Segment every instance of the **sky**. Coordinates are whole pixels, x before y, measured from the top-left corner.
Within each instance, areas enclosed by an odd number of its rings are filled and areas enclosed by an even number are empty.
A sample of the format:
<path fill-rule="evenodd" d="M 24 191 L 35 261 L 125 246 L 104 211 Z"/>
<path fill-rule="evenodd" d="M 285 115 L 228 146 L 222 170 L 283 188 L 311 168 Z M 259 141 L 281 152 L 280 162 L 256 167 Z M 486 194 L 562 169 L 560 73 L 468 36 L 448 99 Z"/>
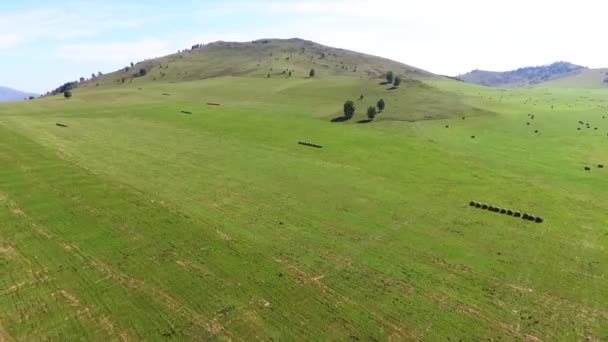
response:
<path fill-rule="evenodd" d="M 608 67 L 608 44 L 603 40 L 607 25 L 608 1 L 600 0 L 295 0 L 274 1 L 270 0 L 198 0 L 157 0 L 137 1 L 128 0 L 80 1 L 21 0 L 0 2 L 0 85 L 27 91 L 42 93 L 70 81 L 99 72 L 110 72 L 144 59 L 163 56 L 198 43 L 218 41 L 249 41 L 261 38 L 303 38 L 326 45 L 358 51 L 389 58 L 439 74 L 456 75 L 475 69 L 502 71 L 525 66 L 543 65 L 558 61 L 567 61 L 593 68 Z"/>

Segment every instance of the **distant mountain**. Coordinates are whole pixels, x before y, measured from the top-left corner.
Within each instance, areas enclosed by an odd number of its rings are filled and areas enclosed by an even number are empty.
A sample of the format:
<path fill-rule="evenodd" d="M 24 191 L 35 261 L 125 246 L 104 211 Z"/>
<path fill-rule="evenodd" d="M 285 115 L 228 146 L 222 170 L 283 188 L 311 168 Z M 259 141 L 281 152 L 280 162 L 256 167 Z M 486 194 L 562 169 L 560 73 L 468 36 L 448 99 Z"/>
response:
<path fill-rule="evenodd" d="M 574 74 L 547 82 L 539 85 L 540 87 L 575 88 L 588 88 L 593 89 L 604 88 L 608 88 L 608 68 L 603 68 L 599 69 L 586 69 Z"/>
<path fill-rule="evenodd" d="M 530 67 L 526 67 L 515 70 L 503 72 L 495 72 L 491 71 L 475 70 L 463 75 L 456 76 L 457 78 L 465 82 L 492 87 L 504 87 L 509 88 L 533 86 L 542 83 L 576 75 L 588 69 L 585 67 L 566 62 L 557 62 L 549 65 Z"/>
<path fill-rule="evenodd" d="M 0 87 L 0 102 L 8 102 L 21 101 L 32 96 L 37 96 L 37 94 L 25 92 L 20 91 L 5 87 Z"/>

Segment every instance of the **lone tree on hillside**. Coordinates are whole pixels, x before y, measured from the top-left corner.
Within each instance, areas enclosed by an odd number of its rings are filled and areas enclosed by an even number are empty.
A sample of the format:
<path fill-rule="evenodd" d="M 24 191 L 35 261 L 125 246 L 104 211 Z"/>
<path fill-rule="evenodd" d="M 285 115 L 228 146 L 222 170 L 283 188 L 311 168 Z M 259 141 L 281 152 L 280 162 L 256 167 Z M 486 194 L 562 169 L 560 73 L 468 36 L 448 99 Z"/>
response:
<path fill-rule="evenodd" d="M 374 120 L 374 119 L 377 114 L 377 110 L 375 106 L 370 106 L 367 111 L 367 115 L 370 120 Z"/>
<path fill-rule="evenodd" d="M 138 76 L 142 77 L 146 75 L 147 75 L 147 69 L 143 68 L 142 67 L 139 71 Z"/>
<path fill-rule="evenodd" d="M 69 90 L 68 90 L 64 92 L 64 96 L 66 99 L 70 99 L 72 96 L 72 92 Z"/>
<path fill-rule="evenodd" d="M 292 71 L 289 71 L 288 75 L 290 76 L 288 77 L 292 77 Z"/>
<path fill-rule="evenodd" d="M 390 71 L 386 73 L 386 76 L 385 76 L 388 83 L 393 83 L 394 79 L 394 73 L 391 71 Z"/>
<path fill-rule="evenodd" d="M 80 77 L 79 82 L 80 80 L 80 84 L 81 83 L 85 82 L 85 78 L 84 77 Z"/>
<path fill-rule="evenodd" d="M 356 109 L 355 106 L 354 102 L 351 100 L 349 100 L 344 103 L 344 115 L 347 119 L 351 119 L 354 115 Z"/>
<path fill-rule="evenodd" d="M 400 76 L 396 76 L 398 77 L 395 77 L 394 82 L 394 87 L 397 87 L 398 88 L 402 82 L 402 80 Z"/>
<path fill-rule="evenodd" d="M 309 76 L 312 77 L 310 78 L 315 77 L 316 71 L 315 73 L 315 69 L 311 69 L 309 73 Z"/>
<path fill-rule="evenodd" d="M 131 61 L 130 66 L 133 67 L 134 65 L 133 61 L 132 63 Z"/>
<path fill-rule="evenodd" d="M 382 99 L 380 99 L 377 104 L 377 107 L 380 112 L 384 110 L 385 108 L 385 101 Z"/>

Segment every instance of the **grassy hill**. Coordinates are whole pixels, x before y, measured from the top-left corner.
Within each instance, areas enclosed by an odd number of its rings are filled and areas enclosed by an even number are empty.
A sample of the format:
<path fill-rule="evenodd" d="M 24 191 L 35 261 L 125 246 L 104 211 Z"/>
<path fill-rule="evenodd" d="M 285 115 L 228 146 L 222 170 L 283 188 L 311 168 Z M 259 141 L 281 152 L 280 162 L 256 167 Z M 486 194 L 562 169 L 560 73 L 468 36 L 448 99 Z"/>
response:
<path fill-rule="evenodd" d="M 584 70 L 579 73 L 566 77 L 547 82 L 539 85 L 540 87 L 563 88 L 608 88 L 608 68 L 604 68 L 602 69 L 588 69 Z"/>
<path fill-rule="evenodd" d="M 121 84 L 123 79 L 127 82 L 136 81 L 141 68 L 147 71 L 146 79 L 154 81 L 175 82 L 188 81 L 227 76 L 241 76 L 266 77 L 270 74 L 271 78 L 287 78 L 290 70 L 294 78 L 308 77 L 310 69 L 315 69 L 318 77 L 338 76 L 361 77 L 381 77 L 390 70 L 404 77 L 414 79 L 430 79 L 439 77 L 423 70 L 383 58 L 346 50 L 324 46 L 313 42 L 300 39 L 264 39 L 245 43 L 227 42 L 219 42 L 203 45 L 161 58 L 141 62 L 128 69 L 124 69 L 101 78 L 87 82 L 84 86 Z"/>
<path fill-rule="evenodd" d="M 520 68 L 516 70 L 501 72 L 478 70 L 472 71 L 466 74 L 457 76 L 457 78 L 468 83 L 494 87 L 510 88 L 525 87 L 541 84 L 546 82 L 576 76 L 587 68 L 566 62 L 557 62 L 552 64 L 543 66 Z"/>
<path fill-rule="evenodd" d="M 409 67 L 371 65 L 364 68 L 377 69 L 374 76 L 318 67 L 318 78 L 266 76 L 241 65 L 179 64 L 206 52 L 196 49 L 168 64 L 174 75 L 154 80 L 154 70 L 123 84 L 118 73 L 78 87 L 70 100 L 57 96 L 0 107 L 0 340 L 451 340 L 602 340 L 608 336 L 607 255 L 608 170 L 596 166 L 608 163 L 608 100 L 602 90 L 540 89 L 499 90 L 452 81 L 417 71 L 398 91 L 379 84 L 384 67 L 405 75 Z M 468 206 L 472 200 L 544 217 L 542 225 Z M 383 97 L 388 106 L 373 123 L 359 124 L 367 107 Z M 357 112 L 351 121 L 334 122 L 347 98 L 355 100 Z M 302 140 L 323 145 L 322 150 L 296 144 Z M 214 57 L 216 61 L 244 57 L 237 53 Z M 238 70 L 222 77 L 218 70 Z M 215 44 L 207 49 L 232 50 Z"/>

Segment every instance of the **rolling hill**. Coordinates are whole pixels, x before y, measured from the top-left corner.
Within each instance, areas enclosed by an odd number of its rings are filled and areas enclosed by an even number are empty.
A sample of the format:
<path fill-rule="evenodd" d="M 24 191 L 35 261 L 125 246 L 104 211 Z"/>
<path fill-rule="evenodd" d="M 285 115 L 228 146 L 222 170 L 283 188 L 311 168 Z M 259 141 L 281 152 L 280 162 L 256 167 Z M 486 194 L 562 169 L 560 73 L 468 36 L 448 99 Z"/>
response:
<path fill-rule="evenodd" d="M 79 84 L 69 100 L 60 95 L 0 106 L 0 341 L 276 340 L 427 341 L 553 341 L 604 340 L 608 333 L 606 209 L 608 205 L 608 99 L 601 89 L 496 89 L 455 81 L 395 62 L 300 41 L 262 40 L 252 44 L 217 43 L 150 61 Z M 357 109 L 352 120 L 335 122 L 346 99 L 353 100 Z M 387 68 L 407 78 L 398 90 L 382 82 Z M 371 122 L 365 120 L 367 108 L 383 98 L 387 107 Z M 515 216 L 515 212 L 544 219 L 540 222 Z M 321 149 L 299 144 L 299 140 L 319 144 Z M 310 67 L 318 71 L 314 78 L 307 77 Z M 303 48 L 312 55 L 295 57 Z"/>
<path fill-rule="evenodd" d="M 251 42 L 217 42 L 204 45 L 198 44 L 177 54 L 138 63 L 132 68 L 127 67 L 122 70 L 85 84 L 86 87 L 95 84 L 119 83 L 124 79 L 128 82 L 137 77 L 143 68 L 153 80 L 169 82 L 189 81 L 228 76 L 275 77 L 286 77 L 291 70 L 293 77 L 307 77 L 310 70 L 314 68 L 320 76 L 377 77 L 382 77 L 389 69 L 399 75 L 412 79 L 431 79 L 439 77 L 431 73 L 411 66 L 383 58 L 341 49 L 324 46 L 310 41 L 295 38 L 293 39 L 263 39 Z"/>
<path fill-rule="evenodd" d="M 430 81 L 447 79 L 415 67 L 379 57 L 321 45 L 310 41 L 296 39 L 263 39 L 245 43 L 227 42 L 218 42 L 205 45 L 196 45 L 191 48 L 169 56 L 143 61 L 114 72 L 79 83 L 71 83 L 80 91 L 96 91 L 149 86 L 155 84 L 176 84 L 208 80 L 217 78 L 219 83 L 226 83 L 239 89 L 250 87 L 281 85 L 274 97 L 267 100 L 276 102 L 288 97 L 305 99 L 312 97 L 324 98 L 325 119 L 338 117 L 342 113 L 341 104 L 349 98 L 367 106 L 374 105 L 381 98 L 391 102 L 392 110 L 383 116 L 381 120 L 410 121 L 443 118 L 451 116 L 462 116 L 481 115 L 487 112 L 463 103 L 457 94 L 445 92 L 431 85 Z M 384 76 L 387 71 L 392 71 L 404 79 L 400 89 L 395 89 L 385 82 Z M 314 78 L 309 77 L 311 68 L 317 72 Z M 367 109 L 359 107 L 360 112 Z"/>
<path fill-rule="evenodd" d="M 526 87 L 544 83 L 550 81 L 574 76 L 588 69 L 587 68 L 566 62 L 557 62 L 552 64 L 541 66 L 520 68 L 512 71 L 500 72 L 479 70 L 475 70 L 465 74 L 457 76 L 457 78 L 468 83 L 476 84 L 485 86 L 509 88 Z"/>
<path fill-rule="evenodd" d="M 31 96 L 37 96 L 37 94 L 19 91 L 6 87 L 0 87 L 0 102 L 8 102 L 21 101 L 30 97 Z"/>
<path fill-rule="evenodd" d="M 537 85 L 538 87 L 557 88 L 585 88 L 589 89 L 598 88 L 608 88 L 608 68 L 602 68 L 600 69 L 586 69 L 574 74 Z"/>

